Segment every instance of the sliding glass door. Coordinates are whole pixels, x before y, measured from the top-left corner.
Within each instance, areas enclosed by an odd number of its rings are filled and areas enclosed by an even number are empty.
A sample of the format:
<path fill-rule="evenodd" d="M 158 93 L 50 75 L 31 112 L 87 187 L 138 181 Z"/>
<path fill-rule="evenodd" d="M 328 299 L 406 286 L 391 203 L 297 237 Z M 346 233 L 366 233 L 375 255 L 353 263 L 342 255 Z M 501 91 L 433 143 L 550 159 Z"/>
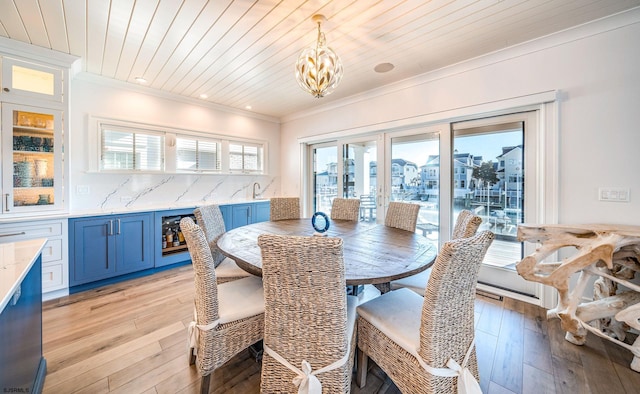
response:
<path fill-rule="evenodd" d="M 542 286 L 524 280 L 516 273 L 515 266 L 524 256 L 535 252 L 535 244 L 517 242 L 517 226 L 521 223 L 552 223 L 555 219 L 555 187 L 552 179 L 557 170 L 555 137 L 547 134 L 548 124 L 543 125 L 540 119 L 547 119 L 544 111 L 552 111 L 553 107 L 532 106 L 510 114 L 451 122 L 443 122 L 402 130 L 386 130 L 360 137 L 352 137 L 309 146 L 309 153 L 313 158 L 313 185 L 310 189 L 313 211 L 329 212 L 334 197 L 361 198 L 360 220 L 384 223 L 386 208 L 391 200 L 420 204 L 416 233 L 428 238 L 439 248 L 450 239 L 456 219 L 463 208 L 471 210 L 484 220 L 479 230 L 492 230 L 496 237 L 480 269 L 478 289 L 527 300 L 540 297 L 542 305 L 553 305 L 553 295 Z"/>
<path fill-rule="evenodd" d="M 536 120 L 535 112 L 510 115 L 452 124 L 453 134 L 453 171 L 452 186 L 453 190 L 452 213 L 454 222 L 461 209 L 470 209 L 484 220 L 479 230 L 491 230 L 496 236 L 483 262 L 479 277 L 479 284 L 535 297 L 536 287 L 534 283 L 525 281 L 516 273 L 515 266 L 524 256 L 524 245 L 517 240 L 517 224 L 534 219 L 535 203 L 535 193 L 527 193 L 529 186 L 535 178 L 533 161 L 535 146 L 526 142 L 532 140 L 529 135 L 535 136 Z"/>
<path fill-rule="evenodd" d="M 432 240 L 437 247 L 439 236 L 440 162 L 439 157 L 439 134 L 435 132 L 429 132 L 422 130 L 416 134 L 394 135 L 388 140 L 390 144 L 390 156 L 388 189 L 390 193 L 389 201 L 402 201 L 416 203 L 421 206 L 417 223 L 417 232 Z"/>

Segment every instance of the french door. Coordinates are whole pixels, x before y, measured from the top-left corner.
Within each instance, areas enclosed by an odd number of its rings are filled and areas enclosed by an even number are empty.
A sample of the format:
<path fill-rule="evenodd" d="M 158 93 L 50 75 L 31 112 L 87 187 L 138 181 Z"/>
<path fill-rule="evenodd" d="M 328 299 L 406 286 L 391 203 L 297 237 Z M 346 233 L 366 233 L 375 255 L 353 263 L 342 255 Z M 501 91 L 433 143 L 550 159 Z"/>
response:
<path fill-rule="evenodd" d="M 377 220 L 377 209 L 381 191 L 379 190 L 377 161 L 379 145 L 376 138 L 369 137 L 362 139 L 352 139 L 309 145 L 310 152 L 312 175 L 312 181 L 310 185 L 311 210 L 308 214 L 319 211 L 330 214 L 332 202 L 335 197 L 350 198 L 359 198 L 365 203 L 361 206 L 368 208 L 361 210 L 361 219 L 373 221 Z"/>
<path fill-rule="evenodd" d="M 387 139 L 388 153 L 387 170 L 386 193 L 389 201 L 402 201 L 420 204 L 416 231 L 430 240 L 437 246 L 439 242 L 440 228 L 440 134 L 437 128 L 426 128 L 402 133 L 391 134 Z"/>

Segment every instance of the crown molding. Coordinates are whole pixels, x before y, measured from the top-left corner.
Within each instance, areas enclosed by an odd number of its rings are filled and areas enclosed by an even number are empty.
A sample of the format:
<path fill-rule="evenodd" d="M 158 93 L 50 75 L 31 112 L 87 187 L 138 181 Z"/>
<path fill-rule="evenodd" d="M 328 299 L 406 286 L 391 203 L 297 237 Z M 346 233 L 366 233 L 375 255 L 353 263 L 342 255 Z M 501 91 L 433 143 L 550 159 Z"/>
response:
<path fill-rule="evenodd" d="M 20 58 L 20 60 L 35 61 L 49 65 L 58 67 L 71 68 L 74 63 L 79 59 L 79 57 L 65 53 L 42 47 L 25 43 L 5 37 L 0 36 L 0 54 Z"/>

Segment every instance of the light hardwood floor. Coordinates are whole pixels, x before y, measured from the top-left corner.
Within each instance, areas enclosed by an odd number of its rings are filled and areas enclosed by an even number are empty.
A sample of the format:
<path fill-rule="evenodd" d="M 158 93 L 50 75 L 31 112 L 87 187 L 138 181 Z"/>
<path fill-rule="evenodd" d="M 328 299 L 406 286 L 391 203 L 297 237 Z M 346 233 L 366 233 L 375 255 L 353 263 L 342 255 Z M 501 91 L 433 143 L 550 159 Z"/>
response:
<path fill-rule="evenodd" d="M 48 372 L 45 383 L 44 393 L 196 393 L 199 387 L 199 378 L 194 366 L 190 367 L 187 360 L 186 327 L 190 320 L 193 308 L 193 271 L 189 265 L 167 271 L 46 302 L 43 308 L 44 354 L 48 364 Z M 557 320 L 547 321 L 541 308 L 508 299 L 500 301 L 478 296 L 476 304 L 476 340 L 483 392 L 492 394 L 511 393 L 640 393 L 640 374 L 629 369 L 632 353 L 590 334 L 586 346 L 576 346 L 567 342 Z M 211 393 L 259 393 L 260 363 L 251 358 L 249 351 L 244 351 L 214 373 Z M 352 393 L 399 393 L 394 384 L 374 365 L 369 372 L 366 388 L 360 389 L 352 384 Z M 361 298 L 376 296 L 374 287 L 367 287 Z"/>

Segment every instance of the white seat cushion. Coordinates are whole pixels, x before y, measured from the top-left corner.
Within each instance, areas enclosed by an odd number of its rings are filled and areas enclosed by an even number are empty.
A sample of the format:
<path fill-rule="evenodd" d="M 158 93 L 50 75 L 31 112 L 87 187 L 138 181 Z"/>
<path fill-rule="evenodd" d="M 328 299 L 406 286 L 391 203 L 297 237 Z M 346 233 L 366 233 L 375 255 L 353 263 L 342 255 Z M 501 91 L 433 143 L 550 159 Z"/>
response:
<path fill-rule="evenodd" d="M 261 277 L 250 276 L 249 277 L 236 280 L 217 285 L 218 289 L 219 318 L 221 324 L 257 315 L 264 312 L 264 291 Z"/>
<path fill-rule="evenodd" d="M 227 257 L 215 268 L 216 277 L 221 278 L 246 277 L 250 276 L 250 274 L 239 267 L 238 266 L 235 261 Z"/>
<path fill-rule="evenodd" d="M 412 354 L 416 355 L 419 347 L 421 314 L 424 298 L 408 289 L 403 288 L 401 289 L 389 292 L 362 304 L 357 309 L 357 314 L 362 318 L 366 320 L 387 336 L 394 342 Z"/>
<path fill-rule="evenodd" d="M 359 299 L 355 296 L 347 296 L 347 338 L 349 342 L 349 346 L 352 338 L 355 327 L 357 315 L 356 311 L 358 304 Z"/>
<path fill-rule="evenodd" d="M 415 275 L 392 281 L 391 280 L 390 286 L 391 290 L 395 290 L 403 288 L 407 288 L 422 296 L 424 296 L 425 289 L 428 283 L 429 278 L 431 274 L 432 269 L 430 268 Z"/>

